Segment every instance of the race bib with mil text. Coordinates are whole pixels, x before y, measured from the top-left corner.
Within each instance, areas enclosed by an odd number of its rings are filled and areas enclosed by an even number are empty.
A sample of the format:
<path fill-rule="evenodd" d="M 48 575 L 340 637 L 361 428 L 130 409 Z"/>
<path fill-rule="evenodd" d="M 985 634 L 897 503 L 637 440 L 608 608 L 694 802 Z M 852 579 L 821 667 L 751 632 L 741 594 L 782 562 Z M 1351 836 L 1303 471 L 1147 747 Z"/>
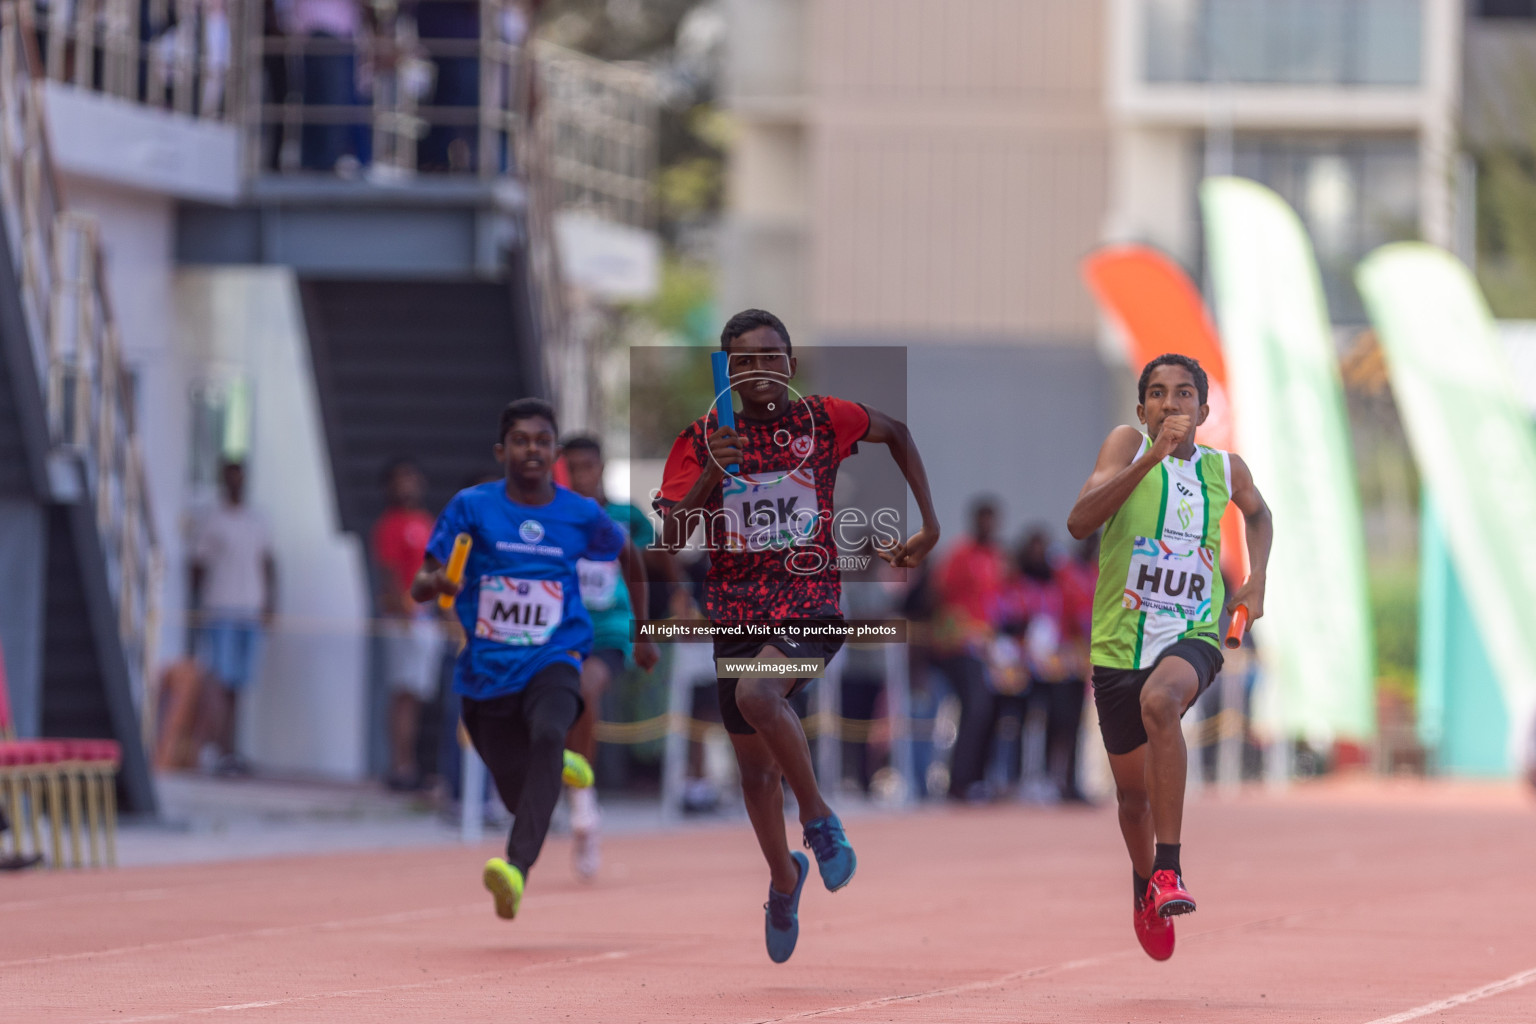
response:
<path fill-rule="evenodd" d="M 563 612 L 563 584 L 559 581 L 488 576 L 481 579 L 475 637 L 515 646 L 545 644 L 560 624 Z"/>

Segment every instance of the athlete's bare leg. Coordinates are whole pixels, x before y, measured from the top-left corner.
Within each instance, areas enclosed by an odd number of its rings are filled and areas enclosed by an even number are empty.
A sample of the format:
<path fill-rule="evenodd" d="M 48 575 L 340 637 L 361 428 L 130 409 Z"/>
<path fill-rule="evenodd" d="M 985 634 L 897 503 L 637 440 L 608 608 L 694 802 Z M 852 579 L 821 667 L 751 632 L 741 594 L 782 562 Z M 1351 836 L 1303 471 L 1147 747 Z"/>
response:
<path fill-rule="evenodd" d="M 1181 716 L 1198 695 L 1199 683 L 1195 668 L 1181 657 L 1164 657 L 1152 672 L 1141 692 L 1142 720 L 1148 736 L 1146 748 L 1146 780 L 1157 843 L 1179 844 L 1187 774 L 1187 752 L 1181 725 Z"/>
<path fill-rule="evenodd" d="M 416 751 L 422 702 L 412 694 L 397 691 L 391 698 L 389 714 L 392 756 L 392 771 L 396 778 L 403 780 L 414 778 L 416 774 Z"/>
<path fill-rule="evenodd" d="M 1127 754 L 1108 755 L 1116 785 L 1119 824 L 1136 874 L 1142 878 L 1149 878 L 1152 872 L 1155 840 L 1152 811 L 1147 786 L 1147 745 L 1143 744 Z"/>
<path fill-rule="evenodd" d="M 798 867 L 792 859 L 785 831 L 782 780 L 783 776 L 773 755 L 761 735 L 743 735 L 731 733 L 730 737 L 739 767 L 744 801 L 760 847 L 770 868 L 773 888 L 782 893 L 792 893 L 799 880 Z"/>
<path fill-rule="evenodd" d="M 736 701 L 742 715 L 763 739 L 796 797 L 801 824 L 832 814 L 822 797 L 818 786 L 808 745 L 801 723 L 783 694 L 794 684 L 790 679 L 760 677 L 737 680 Z M 775 647 L 767 645 L 758 656 L 758 660 L 787 660 L 787 655 Z"/>
<path fill-rule="evenodd" d="M 1181 728 L 1181 716 L 1197 696 L 1199 684 L 1195 669 L 1180 657 L 1164 657 L 1144 686 L 1141 695 L 1142 717 L 1149 741 L 1129 753 L 1108 756 L 1116 784 L 1119 822 L 1135 872 L 1143 878 L 1151 876 L 1157 842 L 1179 844 L 1187 773 L 1187 752 Z"/>

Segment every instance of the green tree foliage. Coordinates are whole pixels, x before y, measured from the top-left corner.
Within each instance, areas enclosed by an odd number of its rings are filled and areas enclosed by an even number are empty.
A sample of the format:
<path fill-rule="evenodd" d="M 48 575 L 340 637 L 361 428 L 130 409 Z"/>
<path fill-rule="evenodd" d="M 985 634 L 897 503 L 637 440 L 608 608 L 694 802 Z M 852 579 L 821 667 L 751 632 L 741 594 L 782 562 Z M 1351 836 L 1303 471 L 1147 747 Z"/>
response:
<path fill-rule="evenodd" d="M 1477 276 L 1496 318 L 1536 319 L 1536 71 L 1516 64 L 1502 69 L 1500 95 L 1487 104 L 1486 119 L 1491 129 L 1491 139 L 1475 153 L 1478 179 L 1476 212 L 1477 234 Z"/>
<path fill-rule="evenodd" d="M 609 61 L 645 61 L 670 48 L 684 18 L 701 0 L 545 0 L 539 10 L 540 34 L 554 43 Z"/>

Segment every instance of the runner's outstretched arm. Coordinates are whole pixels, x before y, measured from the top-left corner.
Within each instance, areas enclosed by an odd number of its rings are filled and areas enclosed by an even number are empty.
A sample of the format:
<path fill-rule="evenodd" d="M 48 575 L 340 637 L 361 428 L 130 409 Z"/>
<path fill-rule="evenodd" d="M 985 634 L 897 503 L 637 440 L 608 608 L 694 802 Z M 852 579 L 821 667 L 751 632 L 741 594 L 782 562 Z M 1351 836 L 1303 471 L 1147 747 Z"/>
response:
<path fill-rule="evenodd" d="M 1230 457 L 1232 480 L 1232 501 L 1243 514 L 1250 569 L 1248 578 L 1228 596 L 1226 607 L 1230 610 L 1240 604 L 1248 606 L 1251 621 L 1263 616 L 1268 563 L 1273 536 L 1273 522 L 1270 510 L 1254 483 L 1251 472 L 1243 460 L 1233 453 Z"/>
<path fill-rule="evenodd" d="M 648 609 L 647 574 L 642 556 L 630 541 L 626 540 L 619 556 L 620 567 L 626 583 L 634 622 L 645 623 Z M 660 658 L 654 642 L 644 639 L 635 641 L 633 651 L 635 663 L 648 672 Z"/>
<path fill-rule="evenodd" d="M 457 595 L 462 586 L 447 579 L 445 567 L 428 553 L 423 559 L 423 563 L 412 583 L 410 589 L 410 597 L 420 604 L 433 600 L 442 594 Z"/>
<path fill-rule="evenodd" d="M 700 474 L 684 497 L 667 509 L 662 518 L 662 545 L 671 551 L 685 546 L 693 525 L 692 513 L 704 508 L 712 495 L 720 486 L 725 474 L 723 466 L 741 463 L 740 438 L 732 428 L 720 427 L 709 436 L 708 442 L 712 457 L 701 468 Z"/>
<path fill-rule="evenodd" d="M 922 519 L 922 527 L 903 543 L 899 542 L 888 549 L 879 551 L 880 556 L 896 568 L 913 568 L 918 566 L 939 540 L 940 528 L 923 462 L 914 440 L 906 424 L 872 408 L 866 408 L 871 422 L 863 440 L 886 445 L 916 499 Z"/>
<path fill-rule="evenodd" d="M 1189 416 L 1173 416 L 1168 418 L 1149 451 L 1137 457 L 1144 436 L 1137 429 L 1128 425 L 1117 426 L 1110 433 L 1102 446 L 1094 469 L 1082 489 L 1067 519 L 1067 530 L 1074 539 L 1084 539 L 1104 524 L 1126 501 L 1144 476 L 1177 448 L 1191 428 Z"/>

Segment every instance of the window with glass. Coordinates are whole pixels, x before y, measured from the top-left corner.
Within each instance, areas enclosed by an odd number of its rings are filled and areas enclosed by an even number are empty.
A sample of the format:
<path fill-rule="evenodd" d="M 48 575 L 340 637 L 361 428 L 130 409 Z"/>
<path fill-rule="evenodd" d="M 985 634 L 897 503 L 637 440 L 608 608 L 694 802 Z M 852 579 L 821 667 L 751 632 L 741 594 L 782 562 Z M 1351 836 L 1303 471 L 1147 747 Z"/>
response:
<path fill-rule="evenodd" d="M 1536 19 L 1536 0 L 1477 0 L 1476 12 L 1479 16 L 1489 18 L 1515 18 Z"/>
<path fill-rule="evenodd" d="M 1313 85 L 1411 86 L 1421 82 L 1422 0 L 1144 0 L 1144 69 L 1148 82 Z"/>
<path fill-rule="evenodd" d="M 1332 319 L 1336 323 L 1364 323 L 1364 309 L 1353 282 L 1353 272 L 1361 259 L 1380 245 L 1419 237 L 1419 163 L 1417 142 L 1411 137 L 1358 138 L 1333 135 L 1238 134 L 1232 141 L 1229 172 L 1260 182 L 1275 190 L 1299 215 L 1312 241 Z M 1205 167 L 1203 146 L 1196 166 Z"/>

